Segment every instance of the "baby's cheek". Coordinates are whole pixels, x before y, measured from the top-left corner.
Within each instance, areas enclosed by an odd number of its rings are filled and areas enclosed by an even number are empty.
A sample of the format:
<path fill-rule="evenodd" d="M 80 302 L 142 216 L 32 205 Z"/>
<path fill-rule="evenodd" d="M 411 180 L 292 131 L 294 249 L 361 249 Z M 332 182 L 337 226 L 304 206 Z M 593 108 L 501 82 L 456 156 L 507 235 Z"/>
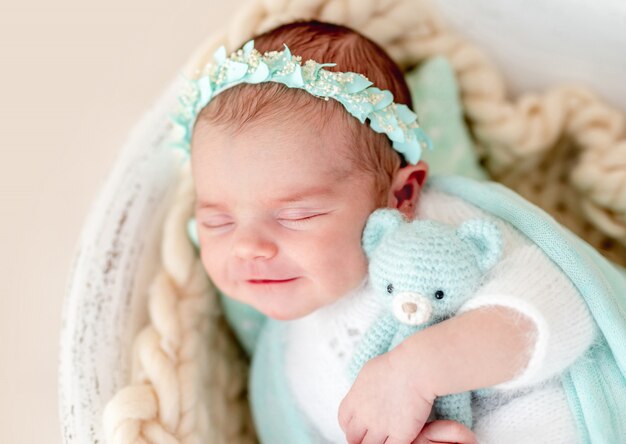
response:
<path fill-rule="evenodd" d="M 205 271 L 213 283 L 222 289 L 225 282 L 224 283 L 224 264 L 226 260 L 224 257 L 220 262 L 216 249 L 204 248 L 201 255 L 202 264 Z"/>
<path fill-rule="evenodd" d="M 327 245 L 328 253 L 323 263 L 327 269 L 327 273 L 332 276 L 334 285 L 344 291 L 350 290 L 360 283 L 367 273 L 367 261 L 359 241 L 344 239 Z"/>

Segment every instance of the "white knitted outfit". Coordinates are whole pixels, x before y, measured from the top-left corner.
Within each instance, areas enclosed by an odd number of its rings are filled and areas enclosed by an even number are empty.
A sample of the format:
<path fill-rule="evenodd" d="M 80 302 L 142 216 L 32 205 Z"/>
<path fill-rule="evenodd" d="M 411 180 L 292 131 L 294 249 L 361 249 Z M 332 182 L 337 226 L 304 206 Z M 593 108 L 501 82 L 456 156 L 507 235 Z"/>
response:
<path fill-rule="evenodd" d="M 488 395 L 478 397 L 473 401 L 474 429 L 479 443 L 579 443 L 578 433 L 559 378 L 560 373 L 584 353 L 594 340 L 595 325 L 582 297 L 563 273 L 533 244 L 515 228 L 456 197 L 436 191 L 424 190 L 418 208 L 419 219 L 433 219 L 456 225 L 467 219 L 481 217 L 495 220 L 503 234 L 504 250 L 502 259 L 491 271 L 475 295 L 461 308 L 461 312 L 488 305 L 498 305 L 512 308 L 529 317 L 534 323 L 538 332 L 534 340 L 535 345 L 528 366 L 513 379 L 493 387 Z M 313 441 L 323 443 L 345 443 L 345 436 L 337 421 L 339 404 L 351 386 L 346 370 L 353 352 L 362 336 L 385 308 L 366 281 L 361 286 L 334 303 L 300 319 L 288 322 L 285 352 L 285 369 L 289 386 L 298 405 L 314 430 L 320 433 Z"/>

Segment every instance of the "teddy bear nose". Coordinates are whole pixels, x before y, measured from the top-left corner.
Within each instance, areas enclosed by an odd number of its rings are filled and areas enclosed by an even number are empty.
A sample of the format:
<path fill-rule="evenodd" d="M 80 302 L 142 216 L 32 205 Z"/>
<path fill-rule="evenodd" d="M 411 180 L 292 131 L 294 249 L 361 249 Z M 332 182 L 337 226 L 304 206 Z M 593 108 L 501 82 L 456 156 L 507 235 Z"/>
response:
<path fill-rule="evenodd" d="M 400 322 L 407 325 L 417 326 L 429 321 L 431 318 L 433 308 L 429 300 L 418 293 L 410 292 L 403 292 L 397 295 L 396 295 L 392 302 L 392 311 L 395 318 Z"/>
<path fill-rule="evenodd" d="M 417 310 L 417 305 L 414 303 L 410 302 L 406 302 L 402 304 L 402 311 L 408 314 L 412 314 L 416 312 Z"/>

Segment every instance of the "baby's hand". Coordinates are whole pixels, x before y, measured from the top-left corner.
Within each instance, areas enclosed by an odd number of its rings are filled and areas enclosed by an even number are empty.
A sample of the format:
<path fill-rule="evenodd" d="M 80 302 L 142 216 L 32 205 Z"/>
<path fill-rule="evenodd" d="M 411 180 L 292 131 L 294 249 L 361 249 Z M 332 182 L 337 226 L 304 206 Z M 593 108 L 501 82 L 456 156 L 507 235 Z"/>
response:
<path fill-rule="evenodd" d="M 431 412 L 434 396 L 424 396 L 415 381 L 415 376 L 404 366 L 393 363 L 389 358 L 389 354 L 385 353 L 370 360 L 364 365 L 350 390 L 339 407 L 339 421 L 349 444 L 358 444 L 362 443 L 373 444 L 406 444 L 414 441 L 424 426 Z"/>

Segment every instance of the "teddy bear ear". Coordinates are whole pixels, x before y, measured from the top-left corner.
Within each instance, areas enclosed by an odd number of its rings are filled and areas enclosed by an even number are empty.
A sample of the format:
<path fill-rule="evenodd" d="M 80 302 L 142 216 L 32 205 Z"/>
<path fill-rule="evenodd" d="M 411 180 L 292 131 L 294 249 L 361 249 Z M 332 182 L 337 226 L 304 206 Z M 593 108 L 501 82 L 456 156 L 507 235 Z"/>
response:
<path fill-rule="evenodd" d="M 404 218 L 401 212 L 395 209 L 387 208 L 383 208 L 375 211 L 369 216 L 364 229 L 362 239 L 362 245 L 365 252 L 368 257 L 371 257 L 371 255 L 385 235 L 392 231 L 402 223 L 404 222 Z"/>
<path fill-rule="evenodd" d="M 460 225 L 457 230 L 457 235 L 464 241 L 470 244 L 477 260 L 479 266 L 484 273 L 489 270 L 495 265 L 502 255 L 503 243 L 500 230 L 494 222 L 484 219 L 473 219 L 465 222 Z"/>

